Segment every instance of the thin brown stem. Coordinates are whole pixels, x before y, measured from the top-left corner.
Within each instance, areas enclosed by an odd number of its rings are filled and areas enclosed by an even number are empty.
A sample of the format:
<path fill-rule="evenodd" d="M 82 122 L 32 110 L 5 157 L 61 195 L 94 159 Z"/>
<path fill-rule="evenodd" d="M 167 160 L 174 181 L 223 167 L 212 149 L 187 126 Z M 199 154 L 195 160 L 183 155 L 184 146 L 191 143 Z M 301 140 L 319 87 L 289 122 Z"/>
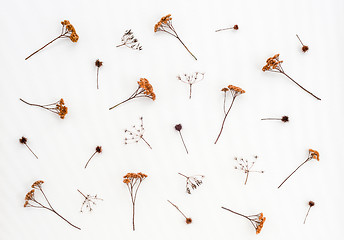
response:
<path fill-rule="evenodd" d="M 25 145 L 31 152 L 36 158 L 37 159 L 38 159 L 37 155 L 33 152 L 31 148 L 25 143 Z"/>
<path fill-rule="evenodd" d="M 148 142 L 142 137 L 141 138 L 150 148 L 151 150 L 152 148 Z"/>
<path fill-rule="evenodd" d="M 301 164 L 287 177 L 278 187 L 279 188 L 294 174 L 300 167 L 310 160 L 310 158 L 307 158 L 306 161 L 305 161 Z"/>
<path fill-rule="evenodd" d="M 214 144 L 216 144 L 222 133 L 225 122 L 228 115 L 231 109 L 233 104 L 236 97 L 237 96 L 234 96 L 231 104 L 227 112 L 228 113 L 226 113 L 221 126 L 220 132 Z"/>
<path fill-rule="evenodd" d="M 197 59 L 186 46 L 183 42 L 179 37 L 180 36 L 175 37 L 179 40 L 189 53 L 193 56 L 196 61 Z"/>
<path fill-rule="evenodd" d="M 187 153 L 188 155 L 188 150 L 185 143 L 180 130 L 179 132 L 178 130 L 179 133 L 184 146 Z"/>
<path fill-rule="evenodd" d="M 87 162 L 84 168 L 86 169 L 87 166 L 90 161 L 97 152 L 98 151 L 94 152 L 90 158 Z"/>

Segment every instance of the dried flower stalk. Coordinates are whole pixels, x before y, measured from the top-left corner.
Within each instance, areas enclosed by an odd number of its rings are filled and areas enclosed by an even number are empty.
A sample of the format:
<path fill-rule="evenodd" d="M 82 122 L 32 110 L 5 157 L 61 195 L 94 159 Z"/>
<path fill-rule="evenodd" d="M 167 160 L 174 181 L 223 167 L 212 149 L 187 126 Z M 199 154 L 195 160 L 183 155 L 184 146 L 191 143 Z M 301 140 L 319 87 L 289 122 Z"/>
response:
<path fill-rule="evenodd" d="M 247 160 L 242 158 L 238 159 L 236 156 L 234 159 L 237 163 L 238 166 L 236 166 L 233 168 L 243 171 L 246 175 L 245 182 L 244 184 L 246 185 L 248 178 L 250 172 L 263 173 L 265 172 L 263 171 L 261 171 L 251 170 L 255 163 L 255 161 L 250 162 Z M 253 157 L 256 159 L 259 157 L 257 156 Z"/>
<path fill-rule="evenodd" d="M 238 25 L 234 25 L 233 27 L 225 28 L 216 30 L 215 32 L 217 32 L 227 30 L 233 29 L 234 30 L 238 30 L 239 29 Z"/>
<path fill-rule="evenodd" d="M 188 224 L 191 224 L 192 223 L 192 219 L 186 216 L 178 207 L 179 206 L 177 206 L 171 202 L 172 201 L 167 200 L 170 204 L 176 208 L 183 216 L 186 220 L 185 222 Z"/>
<path fill-rule="evenodd" d="M 99 72 L 100 67 L 103 65 L 103 62 L 99 61 L 99 59 L 97 59 L 95 63 L 95 65 L 97 68 L 97 89 L 99 89 L 99 84 L 98 80 Z"/>
<path fill-rule="evenodd" d="M 303 223 L 305 224 L 307 218 L 310 210 L 315 204 L 313 201 L 309 201 L 308 206 L 309 204 L 309 207 L 306 215 Z"/>
<path fill-rule="evenodd" d="M 74 27 L 68 20 L 65 20 L 61 22 L 62 26 L 62 30 L 60 35 L 45 45 L 44 46 L 33 53 L 26 58 L 24 59 L 26 60 L 28 59 L 35 54 L 49 45 L 55 41 L 61 38 L 68 38 L 73 42 L 77 42 L 79 38 Z"/>
<path fill-rule="evenodd" d="M 96 153 L 101 153 L 102 151 L 102 147 L 101 146 L 97 146 L 95 151 L 89 159 L 86 164 L 84 168 L 87 169 L 85 168 L 89 165 L 88 164 L 92 158 L 93 158 Z"/>
<path fill-rule="evenodd" d="M 178 174 L 186 178 L 186 192 L 189 194 L 191 194 L 191 190 L 194 190 L 196 189 L 204 182 L 202 181 L 205 176 L 203 175 L 186 176 L 186 175 L 179 173 Z"/>
<path fill-rule="evenodd" d="M 202 81 L 204 78 L 205 73 L 196 72 L 192 74 L 182 74 L 177 76 L 177 79 L 180 81 L 189 85 L 189 99 L 191 99 L 192 89 L 192 85 L 195 83 Z"/>
<path fill-rule="evenodd" d="M 134 35 L 130 28 L 129 30 L 126 30 L 121 40 L 122 44 L 115 46 L 117 47 L 126 46 L 134 50 L 142 50 L 142 47 L 138 41 L 134 36 Z"/>
<path fill-rule="evenodd" d="M 28 145 L 27 142 L 27 138 L 23 136 L 23 137 L 19 139 L 19 141 L 20 143 L 25 145 L 36 158 L 38 159 L 37 155 L 36 155 Z"/>
<path fill-rule="evenodd" d="M 143 136 L 145 131 L 143 124 L 143 117 L 140 117 L 140 119 L 141 123 L 139 128 L 134 125 L 132 126 L 132 130 L 125 129 L 125 132 L 126 136 L 124 140 L 125 140 L 125 144 L 132 143 L 138 143 L 138 141 L 142 139 L 148 146 L 151 150 L 152 148 L 148 142 L 147 142 Z"/>
<path fill-rule="evenodd" d="M 188 155 L 188 150 L 184 141 L 182 134 L 181 135 L 182 125 L 181 124 L 177 124 L 176 126 L 175 124 L 175 130 L 179 132 L 182 142 L 187 153 Z"/>
<path fill-rule="evenodd" d="M 301 164 L 286 178 L 278 187 L 279 188 L 296 172 L 299 168 L 309 161 L 313 159 L 315 159 L 319 161 L 319 152 L 315 150 L 309 149 L 309 151 L 307 159 Z"/>
<path fill-rule="evenodd" d="M 303 44 L 301 40 L 297 34 L 296 35 L 296 36 L 300 42 L 302 46 L 302 50 L 304 53 L 308 51 L 309 49 L 309 47 Z"/>
<path fill-rule="evenodd" d="M 90 213 L 93 209 L 92 206 L 95 205 L 96 205 L 96 201 L 101 200 L 99 201 L 103 201 L 103 199 L 97 197 L 97 195 L 93 196 L 89 194 L 86 195 L 83 193 L 78 189 L 76 190 L 85 198 L 83 202 L 81 207 L 80 212 L 83 212 L 83 210 L 85 207 L 87 211 L 88 209 Z"/>
<path fill-rule="evenodd" d="M 49 201 L 46 196 L 42 188 L 42 184 L 45 182 L 40 180 L 35 182 L 34 182 L 32 186 L 30 187 L 34 188 L 26 194 L 25 198 L 25 202 L 24 207 L 31 207 L 35 208 L 46 209 L 54 213 L 69 224 L 75 228 L 81 230 L 80 228 L 74 225 L 67 220 L 63 217 L 54 209 Z M 48 205 L 45 205 L 38 201 L 35 197 L 35 190 L 39 190 L 42 194 L 44 198 Z"/>
<path fill-rule="evenodd" d="M 58 101 L 57 102 L 45 105 L 41 105 L 29 103 L 20 98 L 21 101 L 31 106 L 35 106 L 40 107 L 56 114 L 60 116 L 61 119 L 64 119 L 66 114 L 68 113 L 68 108 L 63 104 L 65 104 L 63 99 L 62 98 Z"/>
<path fill-rule="evenodd" d="M 280 118 L 264 118 L 260 120 L 279 120 L 285 123 L 288 122 L 289 122 L 289 117 L 287 116 L 283 116 Z"/>

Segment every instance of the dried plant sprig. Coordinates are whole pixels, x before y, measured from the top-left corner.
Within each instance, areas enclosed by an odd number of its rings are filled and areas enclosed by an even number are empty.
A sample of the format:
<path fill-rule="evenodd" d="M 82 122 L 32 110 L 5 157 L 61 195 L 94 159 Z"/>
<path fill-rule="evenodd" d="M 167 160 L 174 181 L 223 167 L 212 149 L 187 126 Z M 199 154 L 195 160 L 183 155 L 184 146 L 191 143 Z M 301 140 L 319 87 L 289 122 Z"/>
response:
<path fill-rule="evenodd" d="M 89 194 L 86 195 L 83 193 L 78 189 L 76 190 L 85 198 L 83 202 L 81 207 L 80 212 L 84 212 L 83 211 L 84 208 L 90 212 L 93 210 L 92 206 L 95 205 L 96 205 L 96 201 L 103 201 L 103 199 L 97 197 L 97 194 L 93 196 Z"/>
<path fill-rule="evenodd" d="M 216 144 L 220 137 L 222 133 L 225 122 L 228 115 L 230 111 L 237 96 L 241 95 L 241 94 L 245 93 L 245 91 L 239 87 L 233 86 L 234 85 L 230 85 L 226 88 L 224 88 L 220 91 L 222 91 L 225 93 L 224 98 L 224 110 L 225 114 L 221 127 L 220 132 L 214 144 Z M 226 112 L 226 108 L 225 110 L 226 97 L 227 91 L 228 91 L 231 93 L 232 97 L 232 101 L 230 105 L 230 106 Z"/>
<path fill-rule="evenodd" d="M 263 72 L 267 71 L 270 72 L 280 73 L 284 75 L 288 78 L 298 86 L 306 92 L 311 95 L 318 100 L 322 100 L 320 98 L 314 95 L 314 94 L 307 90 L 298 83 L 287 74 L 286 74 L 281 65 L 284 62 L 279 60 L 279 54 L 274 55 L 274 56 L 267 59 L 266 64 L 262 69 Z"/>
<path fill-rule="evenodd" d="M 319 161 L 319 152 L 315 150 L 311 149 L 309 149 L 308 154 L 308 156 L 306 160 L 302 163 L 287 177 L 278 187 L 279 188 L 296 172 L 299 168 L 309 161 L 313 159 L 317 159 L 315 160 Z"/>
<path fill-rule="evenodd" d="M 97 89 L 99 89 L 99 84 L 98 80 L 99 72 L 100 67 L 103 65 L 103 62 L 99 61 L 99 60 L 98 58 L 95 62 L 95 66 L 97 67 Z"/>
<path fill-rule="evenodd" d="M 79 38 L 79 37 L 74 27 L 68 20 L 65 20 L 61 22 L 62 26 L 62 30 L 60 35 L 45 45 L 44 46 L 33 53 L 26 58 L 24 59 L 26 60 L 28 59 L 35 54 L 49 45 L 55 41 L 61 38 L 68 38 L 73 42 L 77 42 Z"/>
<path fill-rule="evenodd" d="M 283 116 L 280 118 L 264 118 L 260 120 L 279 120 L 285 123 L 288 122 L 289 122 L 289 117 L 287 116 Z"/>
<path fill-rule="evenodd" d="M 263 216 L 263 213 L 259 213 L 255 215 L 253 215 L 247 216 L 236 212 L 227 208 L 223 207 L 221 208 L 224 209 L 238 215 L 243 217 L 249 220 L 254 227 L 256 231 L 256 234 L 258 234 L 260 233 L 266 219 L 267 218 Z"/>
<path fill-rule="evenodd" d="M 172 23 L 172 19 L 171 14 L 168 14 L 160 19 L 160 20 L 156 25 L 155 23 L 154 32 L 156 32 L 161 31 L 173 36 L 174 37 L 180 41 L 180 42 L 185 48 L 194 58 L 196 61 L 197 59 L 186 46 L 180 38 L 173 26 Z"/>
<path fill-rule="evenodd" d="M 176 208 L 183 216 L 186 220 L 184 221 L 188 224 L 191 224 L 192 222 L 192 218 L 187 217 L 179 208 L 179 207 L 174 204 L 169 200 L 167 200 L 170 204 Z"/>
<path fill-rule="evenodd" d="M 54 213 L 69 224 L 75 228 L 81 230 L 80 228 L 76 226 L 71 223 L 66 219 L 59 214 L 52 206 L 45 194 L 42 188 L 42 184 L 45 182 L 41 180 L 38 180 L 32 184 L 32 190 L 31 190 L 26 194 L 25 199 L 24 207 L 31 207 L 35 208 L 46 209 Z M 48 205 L 45 205 L 37 200 L 35 197 L 35 190 L 38 190 L 43 196 L 45 200 Z"/>
<path fill-rule="evenodd" d="M 244 184 L 246 185 L 248 179 L 249 173 L 253 172 L 260 173 L 264 173 L 264 171 L 262 171 L 252 170 L 253 167 L 255 163 L 255 161 L 249 161 L 245 159 L 245 160 L 242 158 L 238 159 L 236 156 L 234 159 L 235 160 L 237 164 L 238 165 L 234 167 L 235 169 L 243 171 L 246 175 L 245 183 Z M 258 156 L 254 156 L 255 159 L 258 159 Z"/>
<path fill-rule="evenodd" d="M 178 174 L 186 178 L 186 192 L 189 194 L 191 194 L 191 190 L 194 190 L 196 189 L 204 182 L 202 181 L 205 176 L 203 175 L 186 176 L 186 175 L 179 173 Z"/>
<path fill-rule="evenodd" d="M 309 49 L 310 48 L 306 45 L 304 45 L 298 35 L 296 33 L 296 36 L 300 42 L 302 46 L 302 50 L 304 53 L 308 51 Z"/>
<path fill-rule="evenodd" d="M 93 158 L 96 153 L 101 153 L 102 151 L 102 147 L 101 146 L 97 146 L 95 151 L 91 156 L 87 162 L 84 168 L 87 169 L 85 168 L 89 165 L 88 164 L 92 158 Z"/>
<path fill-rule="evenodd" d="M 142 47 L 137 38 L 136 39 L 131 29 L 128 30 L 127 29 L 121 39 L 122 44 L 115 46 L 117 47 L 126 46 L 134 50 L 142 50 Z"/>
<path fill-rule="evenodd" d="M 176 126 L 175 124 L 175 130 L 179 132 L 181 139 L 187 153 L 188 155 L 188 150 L 184 141 L 182 134 L 181 135 L 182 125 L 181 124 L 177 124 Z"/>
<path fill-rule="evenodd" d="M 64 119 L 66 114 L 68 113 L 68 109 L 65 105 L 63 98 L 62 98 L 58 101 L 57 102 L 45 105 L 41 105 L 29 103 L 20 98 L 21 101 L 31 106 L 35 106 L 40 107 L 56 114 L 60 116 L 61 119 Z"/>
<path fill-rule="evenodd" d="M 123 181 L 127 186 L 130 194 L 133 210 L 132 219 L 133 231 L 135 231 L 135 206 L 137 194 L 139 188 L 142 182 L 148 177 L 147 175 L 140 172 L 138 173 L 128 173 L 122 178 L 124 178 Z"/>
<path fill-rule="evenodd" d="M 313 201 L 309 201 L 308 203 L 309 207 L 304 220 L 303 224 L 305 224 L 307 218 L 310 210 L 315 204 Z"/>
<path fill-rule="evenodd" d="M 110 110 L 130 100 L 137 98 L 146 97 L 151 99 L 154 101 L 156 98 L 156 96 L 153 90 L 153 88 L 152 86 L 146 78 L 140 78 L 140 81 L 137 82 L 139 86 L 138 87 L 134 93 L 127 99 L 121 102 L 110 108 L 108 109 Z"/>
<path fill-rule="evenodd" d="M 140 122 L 141 120 L 140 127 L 138 127 L 135 125 L 133 125 L 131 130 L 126 129 L 124 130 L 125 134 L 124 144 L 133 143 L 138 143 L 141 139 L 147 144 L 150 149 L 152 149 L 151 145 L 149 144 L 143 136 L 145 131 L 145 129 L 143 125 L 143 117 L 140 117 Z"/>
<path fill-rule="evenodd" d="M 216 30 L 215 32 L 217 32 L 227 30 L 233 29 L 234 30 L 238 30 L 239 29 L 238 25 L 234 25 L 233 27 L 225 28 Z"/>
<path fill-rule="evenodd" d="M 25 145 L 36 158 L 38 159 L 37 155 L 36 155 L 28 145 L 27 142 L 27 138 L 23 136 L 23 137 L 19 139 L 19 141 L 20 143 Z"/>
<path fill-rule="evenodd" d="M 196 73 L 188 74 L 184 74 L 186 73 L 177 76 L 177 79 L 180 81 L 189 85 L 189 99 L 191 99 L 192 89 L 192 85 L 195 83 L 202 81 L 204 78 L 205 73 L 195 72 Z"/>

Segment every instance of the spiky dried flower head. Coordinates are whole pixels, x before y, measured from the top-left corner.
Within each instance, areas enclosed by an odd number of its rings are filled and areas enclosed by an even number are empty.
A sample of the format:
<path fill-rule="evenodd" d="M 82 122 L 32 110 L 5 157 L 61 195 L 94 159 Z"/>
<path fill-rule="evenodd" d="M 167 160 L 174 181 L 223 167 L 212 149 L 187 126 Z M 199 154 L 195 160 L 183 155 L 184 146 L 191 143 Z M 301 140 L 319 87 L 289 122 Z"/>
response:
<path fill-rule="evenodd" d="M 96 152 L 99 153 L 103 152 L 102 151 L 102 147 L 101 146 L 97 146 L 96 148 Z"/>
<path fill-rule="evenodd" d="M 63 99 L 61 98 L 59 102 L 56 104 L 57 112 L 61 119 L 64 119 L 66 114 L 68 113 L 68 107 L 65 106 L 64 104 L 65 104 Z"/>
<path fill-rule="evenodd" d="M 305 45 L 303 45 L 302 50 L 303 52 L 307 52 L 309 49 L 309 47 Z"/>
<path fill-rule="evenodd" d="M 234 25 L 233 28 L 234 30 L 238 30 L 239 29 L 238 25 Z"/>
<path fill-rule="evenodd" d="M 177 124 L 176 126 L 175 124 L 175 130 L 180 131 L 181 131 L 182 127 L 182 125 L 181 124 Z"/>
<path fill-rule="evenodd" d="M 95 62 L 95 66 L 99 68 L 100 67 L 103 65 L 103 62 L 99 61 L 99 60 L 98 58 Z"/>
<path fill-rule="evenodd" d="M 238 87 L 232 85 L 228 85 L 228 89 L 237 93 L 237 94 L 241 94 L 245 93 L 245 90 L 244 90 L 239 87 Z"/>
<path fill-rule="evenodd" d="M 19 142 L 22 144 L 26 144 L 27 142 L 27 138 L 23 136 L 23 137 L 19 139 Z"/>
<path fill-rule="evenodd" d="M 309 154 L 312 159 L 315 159 L 319 161 L 319 152 L 315 150 L 311 149 L 309 149 Z"/>
<path fill-rule="evenodd" d="M 27 201 L 34 200 L 34 196 L 35 190 L 33 189 L 31 190 L 27 193 L 25 197 L 25 201 Z"/>
<path fill-rule="evenodd" d="M 258 221 L 258 224 L 256 228 L 256 234 L 259 234 L 260 233 L 264 223 L 266 219 L 266 217 L 263 217 L 263 213 L 260 213 Z"/>
<path fill-rule="evenodd" d="M 192 219 L 190 218 L 186 218 L 186 222 L 187 224 L 191 224 L 192 223 Z"/>
<path fill-rule="evenodd" d="M 140 81 L 138 81 L 139 86 L 144 90 L 144 94 L 149 97 L 154 101 L 156 98 L 156 96 L 153 90 L 153 87 L 152 86 L 146 78 L 140 78 Z"/>
<path fill-rule="evenodd" d="M 282 122 L 288 122 L 289 121 L 289 117 L 287 116 L 283 116 L 281 119 Z"/>
<path fill-rule="evenodd" d="M 310 202 L 308 203 L 310 207 L 312 207 L 316 204 L 312 201 L 308 201 Z"/>
<path fill-rule="evenodd" d="M 155 23 L 154 32 L 156 32 L 163 29 L 164 26 L 169 24 L 172 19 L 171 14 L 169 14 L 161 18 L 159 22 L 156 25 Z"/>
<path fill-rule="evenodd" d="M 277 71 L 280 67 L 280 64 L 284 62 L 283 61 L 279 61 L 279 54 L 277 54 L 272 57 L 271 57 L 266 60 L 266 64 L 262 69 L 263 72 L 268 71 L 273 69 L 277 69 Z"/>
<path fill-rule="evenodd" d="M 37 180 L 39 181 L 35 181 L 32 185 L 31 187 L 35 189 L 37 189 L 41 188 L 41 185 L 45 182 L 41 180 Z"/>
<path fill-rule="evenodd" d="M 69 37 L 72 42 L 77 42 L 79 38 L 79 36 L 78 36 L 74 27 L 68 20 L 65 20 L 60 23 L 63 25 L 70 33 L 71 31 L 71 35 Z"/>

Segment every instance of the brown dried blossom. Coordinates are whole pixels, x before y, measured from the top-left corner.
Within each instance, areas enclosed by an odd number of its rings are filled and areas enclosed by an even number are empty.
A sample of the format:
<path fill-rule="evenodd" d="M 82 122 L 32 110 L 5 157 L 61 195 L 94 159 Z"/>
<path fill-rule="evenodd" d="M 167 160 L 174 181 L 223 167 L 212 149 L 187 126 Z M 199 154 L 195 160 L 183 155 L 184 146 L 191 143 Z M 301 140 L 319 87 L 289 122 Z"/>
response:
<path fill-rule="evenodd" d="M 141 139 L 148 145 L 151 150 L 152 148 L 148 142 L 147 142 L 143 136 L 145 131 L 143 124 L 143 117 L 140 117 L 140 122 L 141 120 L 140 127 L 138 127 L 135 125 L 133 125 L 131 130 L 125 129 L 125 133 L 126 135 L 124 140 L 125 140 L 124 144 L 133 143 L 138 143 Z"/>
<path fill-rule="evenodd" d="M 179 207 L 172 203 L 171 201 L 167 200 L 170 204 L 176 208 L 183 216 L 185 219 L 186 224 L 191 224 L 192 222 L 192 218 L 187 217 L 179 208 Z"/>
<path fill-rule="evenodd" d="M 36 158 L 38 159 L 37 155 L 36 155 L 28 145 L 27 142 L 27 138 L 23 136 L 23 137 L 19 139 L 19 141 L 20 143 L 25 145 Z"/>
<path fill-rule="evenodd" d="M 142 50 L 142 47 L 137 38 L 135 38 L 133 33 L 130 28 L 129 30 L 126 30 L 121 40 L 122 44 L 115 46 L 117 47 L 126 46 L 134 50 Z"/>
<path fill-rule="evenodd" d="M 189 85 L 189 99 L 191 99 L 192 89 L 192 85 L 195 83 L 202 81 L 204 78 L 205 73 L 196 72 L 192 74 L 184 74 L 186 73 L 177 76 L 177 79 L 180 81 Z"/>
<path fill-rule="evenodd" d="M 244 184 L 246 185 L 248 179 L 249 173 L 253 172 L 260 173 L 264 173 L 264 171 L 260 171 L 252 170 L 253 167 L 255 163 L 255 161 L 249 161 L 245 159 L 245 160 L 242 158 L 238 159 L 236 156 L 234 159 L 235 160 L 237 164 L 238 165 L 234 167 L 235 169 L 243 171 L 246 175 L 245 183 Z M 255 159 L 259 158 L 257 157 L 259 156 L 254 156 Z"/>
<path fill-rule="evenodd" d="M 84 168 L 87 169 L 85 168 L 89 165 L 88 164 L 92 158 L 93 158 L 96 153 L 101 153 L 102 151 L 102 147 L 101 146 L 97 146 L 95 151 L 91 156 L 87 162 Z"/>
<path fill-rule="evenodd" d="M 68 109 L 65 105 L 63 98 L 62 98 L 58 101 L 57 102 L 45 105 L 41 105 L 29 103 L 20 98 L 21 101 L 31 106 L 35 106 L 40 107 L 56 114 L 60 116 L 61 119 L 64 119 L 66 114 L 68 113 Z"/>
<path fill-rule="evenodd" d="M 103 199 L 97 197 L 97 195 L 91 196 L 93 195 L 88 194 L 86 195 L 83 193 L 78 189 L 76 190 L 85 198 L 83 202 L 81 207 L 80 212 L 84 212 L 83 211 L 84 208 L 90 212 L 93 210 L 92 206 L 95 205 L 96 205 L 96 201 L 103 201 Z"/>
<path fill-rule="evenodd" d="M 203 180 L 205 176 L 203 175 L 186 176 L 186 175 L 179 173 L 178 174 L 186 178 L 186 192 L 189 194 L 191 194 L 191 190 L 194 190 L 196 189 L 203 183 L 202 179 Z"/>

